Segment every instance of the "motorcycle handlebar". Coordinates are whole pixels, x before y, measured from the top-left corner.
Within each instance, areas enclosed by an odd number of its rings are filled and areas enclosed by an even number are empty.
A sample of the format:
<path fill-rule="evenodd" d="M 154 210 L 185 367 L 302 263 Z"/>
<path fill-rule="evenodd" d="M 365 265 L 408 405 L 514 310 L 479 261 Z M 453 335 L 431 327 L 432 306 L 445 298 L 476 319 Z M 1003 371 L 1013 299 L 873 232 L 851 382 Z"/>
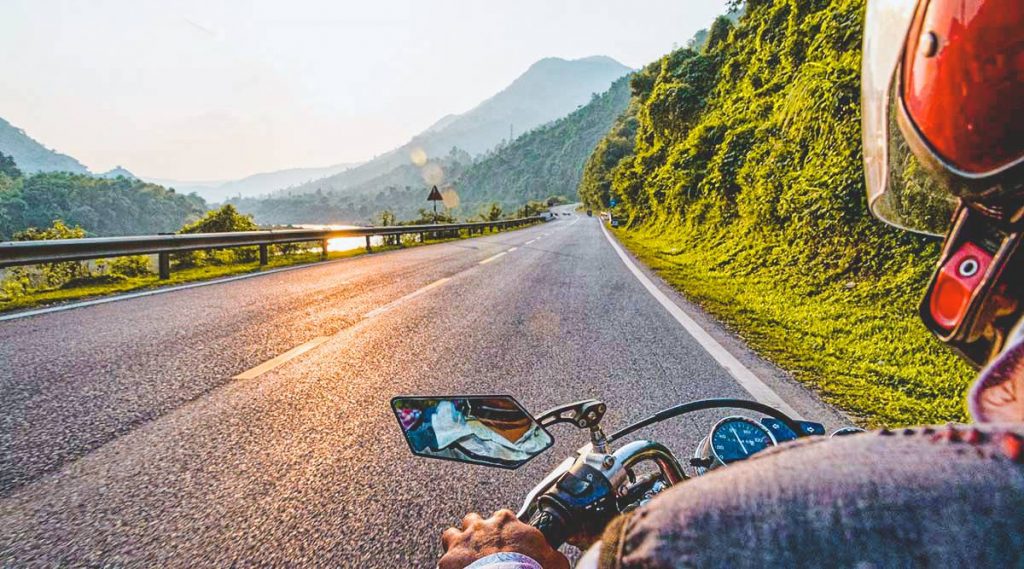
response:
<path fill-rule="evenodd" d="M 551 507 L 542 505 L 537 510 L 530 519 L 529 524 L 541 531 L 545 538 L 552 547 L 556 549 L 565 542 L 568 537 L 568 525 L 565 519 L 558 511 Z"/>

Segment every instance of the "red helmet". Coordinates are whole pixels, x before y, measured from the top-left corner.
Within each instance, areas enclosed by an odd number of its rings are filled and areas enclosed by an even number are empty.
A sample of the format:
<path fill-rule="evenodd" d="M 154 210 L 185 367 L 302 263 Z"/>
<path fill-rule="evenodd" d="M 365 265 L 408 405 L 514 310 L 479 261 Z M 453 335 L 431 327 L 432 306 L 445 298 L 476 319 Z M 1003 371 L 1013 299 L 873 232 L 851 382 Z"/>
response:
<path fill-rule="evenodd" d="M 864 157 L 869 205 L 873 214 L 898 227 L 946 237 L 941 257 L 920 310 L 927 327 L 976 366 L 1011 357 L 1020 366 L 1019 385 L 1002 395 L 1013 397 L 1024 421 L 1024 348 L 1022 322 L 1024 311 L 1024 251 L 1020 250 L 1024 214 L 1024 0 L 869 0 L 866 13 L 862 77 L 862 109 Z M 984 374 L 971 405 L 972 413 L 980 420 L 993 415 L 983 409 Z"/>

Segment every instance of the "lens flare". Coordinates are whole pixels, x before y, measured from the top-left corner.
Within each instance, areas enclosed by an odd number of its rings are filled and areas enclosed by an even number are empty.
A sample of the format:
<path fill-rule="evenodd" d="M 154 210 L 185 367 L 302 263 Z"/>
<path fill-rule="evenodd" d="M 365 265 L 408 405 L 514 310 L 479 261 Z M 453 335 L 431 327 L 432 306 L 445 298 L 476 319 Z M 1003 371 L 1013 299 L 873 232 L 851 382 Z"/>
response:
<path fill-rule="evenodd" d="M 459 196 L 456 190 L 452 186 L 448 186 L 441 191 L 443 202 L 446 208 L 451 209 L 458 207 L 460 202 Z"/>
<path fill-rule="evenodd" d="M 422 167 L 427 164 L 427 154 L 421 147 L 417 147 L 412 149 L 410 153 L 410 159 L 413 164 L 417 166 Z"/>
<path fill-rule="evenodd" d="M 444 172 L 441 166 L 435 162 L 430 162 L 421 168 L 421 175 L 428 186 L 440 185 L 444 179 Z"/>

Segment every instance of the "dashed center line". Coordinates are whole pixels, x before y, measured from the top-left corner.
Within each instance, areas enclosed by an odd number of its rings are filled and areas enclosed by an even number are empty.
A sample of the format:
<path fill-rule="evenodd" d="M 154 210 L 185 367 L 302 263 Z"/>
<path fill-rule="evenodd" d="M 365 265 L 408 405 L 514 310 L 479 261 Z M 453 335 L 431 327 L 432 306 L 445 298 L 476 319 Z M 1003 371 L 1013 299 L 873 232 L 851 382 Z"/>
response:
<path fill-rule="evenodd" d="M 477 263 L 481 265 L 489 263 L 507 254 L 507 251 L 504 251 L 483 260 Z"/>
<path fill-rule="evenodd" d="M 512 247 L 506 251 L 509 253 L 514 252 L 519 247 Z"/>
<path fill-rule="evenodd" d="M 315 338 L 285 352 L 280 355 L 235 376 L 231 379 L 240 380 L 244 380 L 253 379 L 280 366 L 297 357 L 317 347 L 331 338 L 327 336 L 321 336 Z"/>
<path fill-rule="evenodd" d="M 368 319 L 384 313 L 409 300 L 440 286 L 451 280 L 449 276 L 436 281 L 402 297 L 383 306 L 377 308 L 366 313 L 363 317 Z"/>
<path fill-rule="evenodd" d="M 524 245 L 528 245 L 538 240 L 540 238 L 536 238 L 534 239 L 533 239 L 524 243 Z"/>

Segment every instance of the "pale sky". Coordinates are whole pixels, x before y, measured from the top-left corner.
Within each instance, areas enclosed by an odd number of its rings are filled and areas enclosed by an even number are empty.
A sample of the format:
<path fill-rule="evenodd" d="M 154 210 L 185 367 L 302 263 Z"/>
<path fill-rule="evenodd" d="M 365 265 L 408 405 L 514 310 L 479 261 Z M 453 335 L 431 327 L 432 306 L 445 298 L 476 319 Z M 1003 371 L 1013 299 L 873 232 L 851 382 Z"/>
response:
<path fill-rule="evenodd" d="M 182 180 L 234 179 L 256 172 L 366 160 L 401 144 L 446 114 L 464 112 L 503 88 L 538 59 L 553 56 L 569 59 L 604 54 L 636 69 L 685 42 L 724 10 L 725 0 L 511 0 L 507 1 L 429 0 L 1 0 L 0 15 L 0 115 L 47 146 L 73 156 L 97 173 L 121 164 L 137 175 Z"/>

